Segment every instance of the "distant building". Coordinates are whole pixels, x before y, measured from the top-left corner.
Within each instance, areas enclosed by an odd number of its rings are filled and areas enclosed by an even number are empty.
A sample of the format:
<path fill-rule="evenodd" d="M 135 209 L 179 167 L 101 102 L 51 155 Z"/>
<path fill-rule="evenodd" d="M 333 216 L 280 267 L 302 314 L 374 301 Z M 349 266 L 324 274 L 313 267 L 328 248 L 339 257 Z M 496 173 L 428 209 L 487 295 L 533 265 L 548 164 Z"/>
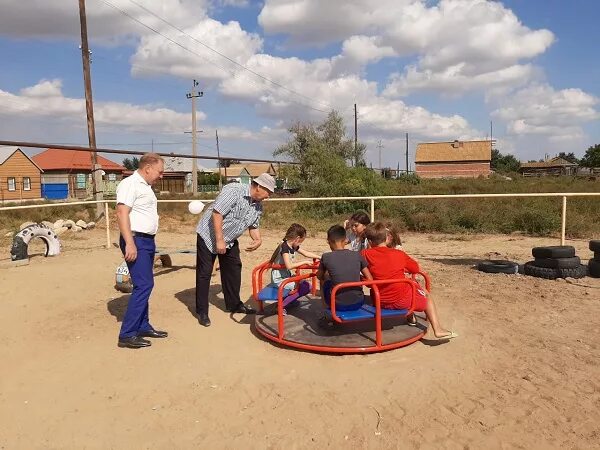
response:
<path fill-rule="evenodd" d="M 48 149 L 32 157 L 33 161 L 43 170 L 42 179 L 42 197 L 49 199 L 84 198 L 92 195 L 92 170 L 91 157 L 89 152 L 70 150 Z M 102 185 L 97 189 L 107 194 L 115 194 L 116 186 L 121 179 L 125 167 L 99 155 L 96 162 L 101 166 L 102 174 Z"/>
<path fill-rule="evenodd" d="M 193 163 L 192 158 L 164 157 L 165 164 L 164 169 L 163 178 L 156 183 L 155 188 L 158 191 L 174 193 L 192 193 L 192 171 Z M 208 169 L 197 163 L 197 171 L 200 173 L 213 173 L 213 169 Z"/>
<path fill-rule="evenodd" d="M 578 164 L 570 162 L 560 157 L 556 157 L 546 161 L 540 162 L 521 163 L 519 171 L 523 176 L 546 176 L 550 175 L 554 176 L 569 175 L 576 175 L 578 171 Z"/>
<path fill-rule="evenodd" d="M 17 201 L 38 199 L 42 199 L 41 188 L 41 179 L 42 169 L 18 147 L 12 147 L 0 146 L 0 201 Z"/>
<path fill-rule="evenodd" d="M 418 143 L 416 151 L 415 164 L 416 174 L 423 178 L 473 178 L 481 176 L 489 176 L 491 172 L 491 141 L 460 141 L 456 140 L 449 142 Z"/>
<path fill-rule="evenodd" d="M 247 164 L 233 164 L 226 168 L 221 168 L 220 171 L 221 175 L 227 177 L 227 182 L 233 181 L 237 181 L 244 184 L 250 184 L 251 180 L 263 173 L 268 173 L 274 177 L 277 177 L 277 171 L 272 163 L 249 163 Z"/>

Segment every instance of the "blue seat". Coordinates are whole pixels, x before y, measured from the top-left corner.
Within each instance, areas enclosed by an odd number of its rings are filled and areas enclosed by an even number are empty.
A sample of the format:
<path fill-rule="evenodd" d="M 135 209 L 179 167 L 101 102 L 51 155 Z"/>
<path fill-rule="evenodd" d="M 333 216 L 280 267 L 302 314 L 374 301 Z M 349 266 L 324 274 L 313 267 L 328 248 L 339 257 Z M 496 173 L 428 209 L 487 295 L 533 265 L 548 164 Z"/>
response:
<path fill-rule="evenodd" d="M 277 301 L 278 295 L 279 286 L 273 283 L 272 282 L 259 291 L 257 300 L 265 302 L 266 301 Z M 291 289 L 283 289 L 283 298 L 287 297 L 291 291 Z"/>
<path fill-rule="evenodd" d="M 369 305 L 363 305 L 360 309 L 348 311 L 336 311 L 336 315 L 343 321 L 354 321 L 371 319 L 375 318 L 376 312 L 376 307 Z M 385 309 L 381 308 L 381 315 L 383 318 L 388 317 L 405 316 L 409 311 L 405 309 L 401 310 L 393 309 Z M 326 316 L 331 317 L 332 315 L 330 310 L 326 310 Z"/>

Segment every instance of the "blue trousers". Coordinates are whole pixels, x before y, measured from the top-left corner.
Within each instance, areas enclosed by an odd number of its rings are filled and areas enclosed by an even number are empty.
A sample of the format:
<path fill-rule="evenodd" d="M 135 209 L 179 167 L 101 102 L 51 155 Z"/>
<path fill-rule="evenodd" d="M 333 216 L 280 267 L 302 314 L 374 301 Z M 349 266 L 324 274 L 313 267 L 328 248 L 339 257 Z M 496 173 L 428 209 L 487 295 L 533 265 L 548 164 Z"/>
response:
<path fill-rule="evenodd" d="M 126 312 L 123 319 L 121 329 L 119 334 L 119 338 L 125 338 L 135 336 L 140 332 L 153 329 L 149 322 L 149 308 L 148 303 L 154 284 L 153 267 L 156 247 L 154 239 L 142 237 L 134 236 L 134 241 L 137 248 L 137 258 L 131 262 L 127 262 L 128 267 L 133 286 L 133 290 L 128 303 Z M 120 236 L 120 247 L 123 254 L 125 254 L 125 240 Z"/>

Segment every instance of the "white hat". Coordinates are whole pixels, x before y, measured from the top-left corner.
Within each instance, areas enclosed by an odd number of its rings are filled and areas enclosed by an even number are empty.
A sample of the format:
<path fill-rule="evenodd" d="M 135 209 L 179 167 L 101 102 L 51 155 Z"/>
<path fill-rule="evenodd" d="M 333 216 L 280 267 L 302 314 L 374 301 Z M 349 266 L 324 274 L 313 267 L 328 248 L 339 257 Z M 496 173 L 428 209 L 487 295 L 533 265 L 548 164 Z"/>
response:
<path fill-rule="evenodd" d="M 275 181 L 274 177 L 267 173 L 263 173 L 257 177 L 253 179 L 254 182 L 268 190 L 269 192 L 273 193 L 275 189 Z"/>

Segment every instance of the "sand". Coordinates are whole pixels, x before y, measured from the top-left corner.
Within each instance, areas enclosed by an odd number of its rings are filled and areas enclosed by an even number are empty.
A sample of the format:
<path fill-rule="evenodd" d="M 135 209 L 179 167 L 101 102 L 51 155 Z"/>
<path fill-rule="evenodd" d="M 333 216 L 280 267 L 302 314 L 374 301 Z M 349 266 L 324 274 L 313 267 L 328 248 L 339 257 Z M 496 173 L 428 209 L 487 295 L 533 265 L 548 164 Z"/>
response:
<path fill-rule="evenodd" d="M 63 239 L 64 252 L 56 258 L 33 257 L 27 266 L 0 269 L 0 448 L 420 448 L 443 449 L 490 448 L 594 448 L 600 441 L 600 279 L 550 281 L 517 275 L 487 275 L 472 269 L 473 261 L 491 256 L 525 262 L 533 245 L 556 244 L 556 240 L 511 236 L 481 236 L 405 235 L 405 247 L 432 277 L 433 291 L 444 325 L 460 333 L 460 337 L 442 345 L 432 346 L 419 342 L 406 348 L 373 355 L 329 356 L 280 348 L 253 334 L 248 317 L 224 313 L 218 274 L 211 289 L 211 328 L 200 327 L 194 317 L 194 255 L 173 255 L 175 268 L 159 272 L 151 302 L 151 319 L 156 328 L 169 330 L 169 339 L 153 341 L 153 347 L 135 350 L 117 348 L 117 334 L 128 297 L 113 290 L 115 267 L 122 261 L 118 248 L 103 249 L 104 231 L 100 229 Z M 250 269 L 270 255 L 281 232 L 262 230 L 266 241 L 256 253 L 243 253 L 243 299 L 250 297 Z M 185 234 L 161 233 L 157 241 L 161 247 L 194 248 L 195 237 L 191 228 Z M 307 238 L 306 249 L 325 251 L 323 236 Z M 585 241 L 571 242 L 584 260 L 592 256 Z M 8 249 L 4 244 L 0 264 L 9 260 Z"/>

